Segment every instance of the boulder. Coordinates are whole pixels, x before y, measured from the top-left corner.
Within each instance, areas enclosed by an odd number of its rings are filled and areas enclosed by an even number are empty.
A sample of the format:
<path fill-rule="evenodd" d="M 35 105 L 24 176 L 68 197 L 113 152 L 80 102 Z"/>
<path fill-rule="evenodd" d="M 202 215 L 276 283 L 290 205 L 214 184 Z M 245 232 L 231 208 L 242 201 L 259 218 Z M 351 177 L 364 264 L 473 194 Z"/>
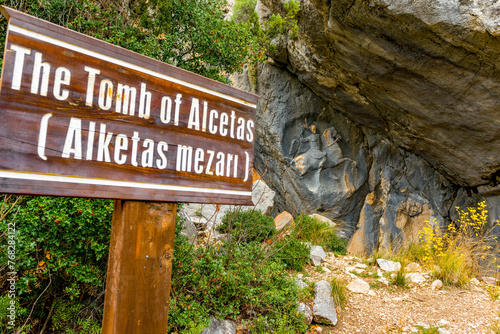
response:
<path fill-rule="evenodd" d="M 314 288 L 315 297 L 313 303 L 313 317 L 315 322 L 319 323 L 323 323 L 329 325 L 336 325 L 337 321 L 337 315 L 333 298 L 331 294 L 331 287 L 329 283 L 325 281 L 320 281 L 315 283 Z"/>
<path fill-rule="evenodd" d="M 321 222 L 327 224 L 332 227 L 335 227 L 336 225 L 333 221 L 324 216 L 314 213 L 315 214 L 310 214 L 309 217 L 316 219 Z"/>
<path fill-rule="evenodd" d="M 202 334 L 236 334 L 237 324 L 233 321 L 228 320 L 218 319 L 211 317 L 210 325 L 202 331 Z"/>
<path fill-rule="evenodd" d="M 313 246 L 311 247 L 310 256 L 310 264 L 314 266 L 318 266 L 322 263 L 326 256 L 326 254 L 321 246 Z"/>
<path fill-rule="evenodd" d="M 182 230 L 180 234 L 188 238 L 189 242 L 194 244 L 196 243 L 198 231 L 196 226 L 188 215 L 183 211 L 182 211 L 178 213 L 181 219 L 182 229 Z"/>
<path fill-rule="evenodd" d="M 476 278 L 472 278 L 470 281 L 471 284 L 475 286 L 479 286 L 480 285 L 480 281 Z"/>
<path fill-rule="evenodd" d="M 304 315 L 304 322 L 306 325 L 310 325 L 312 323 L 313 317 L 313 313 L 311 309 L 307 304 L 303 303 L 299 303 L 297 310 L 300 313 Z"/>
<path fill-rule="evenodd" d="M 496 281 L 497 280 L 493 277 L 488 277 L 484 276 L 486 277 L 480 277 L 480 280 L 483 282 L 488 285 L 495 285 Z"/>
<path fill-rule="evenodd" d="M 282 229 L 291 224 L 294 222 L 294 219 L 292 215 L 286 211 L 284 211 L 274 218 L 275 226 L 278 231 L 282 230 Z"/>
<path fill-rule="evenodd" d="M 274 207 L 275 192 L 265 183 L 265 181 L 260 178 L 253 182 L 252 195 L 252 200 L 254 204 L 254 208 L 261 211 L 262 213 L 270 215 Z"/>
<path fill-rule="evenodd" d="M 296 39 L 289 39 L 285 46 L 287 57 L 281 57 L 288 69 L 318 96 L 355 123 L 388 137 L 399 146 L 422 157 L 441 173 L 463 186 L 472 187 L 495 182 L 500 165 L 498 126 L 495 121 L 500 118 L 500 97 L 495 92 L 500 91 L 500 74 L 493 71 L 500 63 L 498 56 L 500 25 L 497 15 L 498 5 L 495 0 L 476 1 L 440 0 L 430 2 L 425 0 L 371 0 L 356 2 L 339 0 L 329 5 L 316 1 L 304 1 L 301 5 L 301 14 L 298 19 L 299 35 Z M 284 2 L 280 0 L 261 0 L 273 14 L 284 14 Z M 326 119 L 328 111 L 315 111 Z"/>
<path fill-rule="evenodd" d="M 377 263 L 382 270 L 386 272 L 395 272 L 400 270 L 401 268 L 401 264 L 398 262 L 391 261 L 379 258 L 378 260 L 377 258 Z"/>

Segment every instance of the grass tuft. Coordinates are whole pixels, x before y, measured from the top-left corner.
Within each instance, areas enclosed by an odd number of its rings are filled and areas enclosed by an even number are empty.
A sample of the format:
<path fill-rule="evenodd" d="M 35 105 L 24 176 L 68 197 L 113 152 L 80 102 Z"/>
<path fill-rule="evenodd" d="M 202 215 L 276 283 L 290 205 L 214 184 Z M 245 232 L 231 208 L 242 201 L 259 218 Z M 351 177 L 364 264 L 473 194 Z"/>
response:
<path fill-rule="evenodd" d="M 391 278 L 390 283 L 397 286 L 401 288 L 407 288 L 409 283 L 407 278 L 406 276 L 406 272 L 403 265 L 402 267 L 401 265 L 401 269 L 396 272 L 394 277 Z"/>
<path fill-rule="evenodd" d="M 332 290 L 332 294 L 335 304 L 342 308 L 342 309 L 346 307 L 348 300 L 348 296 L 347 283 L 343 280 L 333 277 L 330 283 Z"/>

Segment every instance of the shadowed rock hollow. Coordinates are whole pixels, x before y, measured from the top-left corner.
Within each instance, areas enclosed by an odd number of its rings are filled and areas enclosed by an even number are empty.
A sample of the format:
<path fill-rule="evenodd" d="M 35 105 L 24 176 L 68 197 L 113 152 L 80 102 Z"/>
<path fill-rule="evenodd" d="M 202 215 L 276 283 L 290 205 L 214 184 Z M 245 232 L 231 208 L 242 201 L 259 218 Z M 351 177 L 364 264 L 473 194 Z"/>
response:
<path fill-rule="evenodd" d="M 238 77 L 237 85 L 260 94 L 255 165 L 266 181 L 277 193 L 277 209 L 294 212 L 315 211 L 342 223 L 350 240 L 350 249 L 355 252 L 369 252 L 380 247 L 389 247 L 411 242 L 426 221 L 436 219 L 437 224 L 443 225 L 456 218 L 455 207 L 470 205 L 481 199 L 487 199 L 491 220 L 499 219 L 500 193 L 500 59 L 500 4 L 496 1 L 392 1 L 388 0 L 352 1 L 319 1 L 301 0 L 298 18 L 299 34 L 296 39 L 276 39 L 277 50 L 271 62 L 259 67 L 255 77 Z M 257 7 L 262 20 L 272 13 L 283 13 L 283 3 L 279 0 L 261 0 Z"/>

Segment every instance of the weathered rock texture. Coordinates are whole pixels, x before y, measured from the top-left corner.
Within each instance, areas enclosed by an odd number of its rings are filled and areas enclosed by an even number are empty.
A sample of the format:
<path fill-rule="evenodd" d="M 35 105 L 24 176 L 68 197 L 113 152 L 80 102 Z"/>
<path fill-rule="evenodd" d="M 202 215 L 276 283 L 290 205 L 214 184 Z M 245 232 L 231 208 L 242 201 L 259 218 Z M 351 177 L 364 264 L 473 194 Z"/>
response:
<path fill-rule="evenodd" d="M 500 102 L 500 60 L 498 56 L 500 49 L 500 20 L 498 16 L 500 6 L 497 1 L 423 0 L 412 1 L 378 0 L 340 0 L 336 1 L 302 0 L 299 21 L 300 33 L 298 39 L 287 41 L 286 52 L 277 60 L 286 62 L 287 68 L 324 100 L 356 123 L 385 134 L 400 146 L 421 156 L 435 168 L 451 178 L 458 184 L 471 187 L 500 181 L 500 156 L 497 151 L 500 146 L 500 110 L 498 106 Z M 283 1 L 261 0 L 273 13 L 282 11 Z"/>
<path fill-rule="evenodd" d="M 368 253 L 380 247 L 398 247 L 417 238 L 419 229 L 429 220 L 443 226 L 456 217 L 455 206 L 471 205 L 486 197 L 492 220 L 500 218 L 500 64 L 500 33 L 499 4 L 495 1 L 424 0 L 404 1 L 378 0 L 339 0 L 335 1 L 301 0 L 298 18 L 299 34 L 296 39 L 281 39 L 270 63 L 259 67 L 255 76 L 238 78 L 237 85 L 260 95 L 257 118 L 256 168 L 276 194 L 276 209 L 296 214 L 302 211 L 318 213 L 340 223 L 350 240 L 349 250 L 360 253 Z M 279 0 L 261 0 L 257 8 L 264 15 L 283 12 L 283 2 Z"/>

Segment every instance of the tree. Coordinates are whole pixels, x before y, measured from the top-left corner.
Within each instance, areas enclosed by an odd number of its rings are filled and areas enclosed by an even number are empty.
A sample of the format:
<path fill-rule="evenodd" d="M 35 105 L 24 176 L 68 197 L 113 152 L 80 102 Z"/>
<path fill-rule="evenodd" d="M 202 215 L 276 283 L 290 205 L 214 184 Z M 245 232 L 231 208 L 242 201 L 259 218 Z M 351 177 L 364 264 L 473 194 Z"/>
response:
<path fill-rule="evenodd" d="M 50 329 L 54 332 L 77 333 L 100 333 L 100 318 L 111 222 L 112 201 L 106 200 L 94 200 L 67 198 L 4 196 L 0 210 L 0 231 L 7 231 L 7 223 L 15 221 L 17 225 L 16 239 L 18 303 L 17 324 L 27 324 L 23 329 L 27 334 Z M 58 0 L 0 0 L 1 4 L 145 55 L 223 82 L 228 82 L 227 75 L 241 69 L 244 63 L 258 56 L 260 46 L 248 23 L 228 19 L 228 10 L 225 0 Z M 8 288 L 6 284 L 1 287 L 0 306 L 0 331 L 4 332 L 4 323 Z M 7 234 L 3 232 L 0 236 L 0 263 L 7 263 Z M 0 42 L 4 45 L 8 21 L 3 17 L 0 21 Z M 0 274 L 6 282 L 8 268 L 2 264 Z"/>
<path fill-rule="evenodd" d="M 225 0 L 108 0 L 101 1 L 89 0 L 36 0 L 14 1 L 2 0 L 0 3 L 35 16 L 156 59 L 222 82 L 228 83 L 227 75 L 239 71 L 244 63 L 259 57 L 260 45 L 248 22 L 236 22 L 228 17 L 229 9 Z M 6 21 L 4 17 L 0 30 L 0 36 L 4 42 L 6 30 Z"/>

